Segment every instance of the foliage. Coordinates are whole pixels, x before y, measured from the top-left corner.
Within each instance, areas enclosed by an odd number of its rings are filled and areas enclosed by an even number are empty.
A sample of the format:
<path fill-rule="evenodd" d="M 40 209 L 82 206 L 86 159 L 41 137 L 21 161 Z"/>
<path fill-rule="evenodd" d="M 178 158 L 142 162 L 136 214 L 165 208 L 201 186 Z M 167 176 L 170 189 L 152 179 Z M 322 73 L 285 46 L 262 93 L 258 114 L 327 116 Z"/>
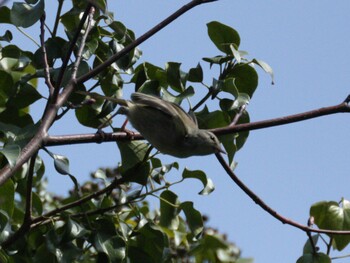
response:
<path fill-rule="evenodd" d="M 0 256 L 2 262 L 74 262 L 173 262 L 179 260 L 187 260 L 219 262 L 239 262 L 240 250 L 215 230 L 205 226 L 205 219 L 190 201 L 181 202 L 171 187 L 191 178 L 199 180 L 204 186 L 199 194 L 210 194 L 214 189 L 213 181 L 202 171 L 183 170 L 181 179 L 170 183 L 164 178 L 172 169 L 180 170 L 179 163 L 164 164 L 156 155 L 150 155 L 149 144 L 139 141 L 117 141 L 121 155 L 121 165 L 114 169 L 98 169 L 89 180 L 81 185 L 69 171 L 69 160 L 64 156 L 53 153 L 42 144 L 43 149 L 51 156 L 58 173 L 70 176 L 75 186 L 67 197 L 60 197 L 46 191 L 45 165 L 39 156 L 24 164 L 11 179 L 1 186 L 0 197 L 1 205 L 0 218 L 2 250 Z M 42 47 L 31 51 L 21 49 L 12 42 L 12 32 L 8 29 L 0 40 L 10 42 L 1 47 L 0 61 L 1 89 L 0 125 L 2 146 L 0 158 L 4 168 L 7 164 L 14 167 L 22 150 L 38 132 L 41 123 L 35 123 L 28 108 L 35 102 L 42 102 L 45 96 L 38 92 L 39 79 L 44 79 L 48 85 L 50 97 L 55 95 L 51 87 L 57 89 L 69 85 L 73 74 L 77 77 L 83 76 L 136 40 L 134 33 L 120 22 L 113 19 L 113 14 L 103 8 L 105 2 L 101 1 L 91 16 L 91 29 L 85 24 L 81 32 L 89 31 L 84 42 L 83 37 L 79 35 L 74 52 L 77 60 L 82 59 L 79 64 L 63 64 L 80 25 L 80 19 L 91 6 L 74 1 L 70 11 L 60 15 L 60 24 L 65 30 L 66 36 L 56 36 L 58 23 L 54 25 L 48 38 L 44 39 L 45 28 L 41 27 Z M 213 42 L 224 54 L 219 57 L 203 59 L 213 65 L 218 65 L 222 68 L 218 79 L 214 79 L 213 84 L 208 86 L 203 83 L 203 70 L 200 64 L 186 72 L 182 71 L 180 63 L 168 62 L 163 69 L 148 62 L 138 62 L 142 53 L 138 48 L 134 48 L 95 76 L 89 90 L 100 88 L 104 95 L 119 98 L 126 83 L 122 76 L 127 73 L 136 90 L 157 95 L 164 94 L 164 98 L 179 104 L 196 93 L 194 85 L 198 84 L 207 88 L 209 99 L 220 101 L 221 109 L 210 113 L 207 107 L 196 113 L 200 128 L 214 128 L 227 126 L 243 104 L 247 104 L 257 86 L 258 75 L 249 64 L 257 62 L 245 60 L 238 50 L 239 36 L 235 30 L 217 22 L 210 22 L 208 26 L 208 33 Z M 99 99 L 92 101 L 79 94 L 72 93 L 55 119 L 63 118 L 66 112 L 74 109 L 77 121 L 82 125 L 95 128 L 112 124 L 109 119 L 117 105 L 107 100 Z M 24 3 L 14 3 L 11 9 L 5 6 L 0 9 L 1 22 L 17 27 L 28 28 L 39 22 L 43 25 L 45 17 L 44 0 Z M 243 145 L 249 133 L 226 135 L 221 138 L 232 163 L 235 152 Z M 148 195 L 159 198 L 159 209 L 151 208 L 147 200 Z M 77 89 L 87 91 L 86 83 L 79 83 Z M 241 121 L 248 122 L 250 116 L 245 112 Z M 226 98 L 218 98 L 224 92 L 231 95 Z M 244 80 L 245 76 L 249 76 L 249 83 Z"/>
<path fill-rule="evenodd" d="M 242 262 L 252 262 L 252 259 L 240 259 L 240 250 L 217 231 L 206 226 L 206 219 L 191 201 L 181 201 L 171 187 L 189 179 L 195 179 L 202 183 L 203 187 L 199 194 L 206 195 L 214 191 L 214 184 L 204 171 L 183 169 L 175 162 L 166 165 L 146 142 L 137 140 L 120 132 L 120 127 L 113 127 L 112 116 L 119 107 L 116 103 L 104 97 L 118 98 L 122 96 L 124 87 L 134 87 L 135 91 L 156 95 L 178 104 L 200 94 L 199 90 L 204 88 L 207 92 L 191 110 L 197 118 L 199 127 L 203 129 L 216 129 L 237 124 L 250 124 L 249 115 L 245 108 L 258 86 L 258 76 L 255 66 L 259 67 L 269 74 L 273 80 L 273 72 L 268 64 L 260 60 L 247 58 L 247 53 L 240 50 L 240 36 L 235 29 L 216 21 L 207 23 L 208 36 L 221 54 L 202 59 L 210 67 L 219 67 L 219 73 L 209 85 L 204 83 L 204 72 L 200 63 L 184 72 L 180 62 L 169 62 L 163 67 L 140 61 L 142 53 L 136 46 L 146 39 L 136 38 L 134 32 L 119 21 L 114 20 L 113 13 L 107 10 L 105 0 L 87 1 L 72 1 L 70 9 L 61 15 L 63 1 L 58 1 L 57 19 L 52 27 L 45 25 L 45 0 L 28 0 L 13 3 L 12 8 L 5 6 L 0 7 L 0 23 L 7 24 L 9 29 L 0 33 L 0 130 L 1 138 L 0 163 L 4 176 L 0 175 L 0 241 L 2 245 L 0 252 L 0 262 Z M 109 169 L 98 169 L 87 182 L 80 182 L 69 172 L 69 160 L 64 156 L 53 153 L 47 149 L 56 143 L 47 133 L 52 124 L 59 119 L 63 119 L 68 111 L 74 111 L 77 122 L 83 126 L 100 129 L 109 125 L 114 132 L 108 134 L 98 133 L 89 140 L 81 142 L 81 136 L 67 136 L 61 144 L 116 141 L 121 155 L 121 161 L 117 168 Z M 310 211 L 313 221 L 320 228 L 335 230 L 349 230 L 348 201 L 342 200 L 342 207 L 333 202 L 323 202 L 315 204 Z M 40 157 L 43 149 L 52 158 L 57 172 L 70 177 L 75 185 L 67 197 L 60 197 L 46 190 L 45 164 Z M 249 135 L 249 130 L 238 132 L 222 133 L 219 137 L 227 153 L 228 166 L 233 170 L 235 153 L 242 148 Z M 13 43 L 14 30 L 31 27 L 40 23 L 40 43 L 36 50 L 23 50 Z M 304 247 L 304 254 L 297 262 L 330 262 L 328 254 L 319 253 L 315 246 L 319 236 L 312 236 Z M 350 242 L 348 236 L 338 236 L 330 234 L 330 244 L 340 251 Z M 43 118 L 36 123 L 29 110 L 34 103 L 42 103 Z M 167 175 L 171 170 L 181 174 L 180 179 L 169 181 Z M 93 98 L 74 91 L 96 92 L 104 96 Z M 159 201 L 159 209 L 150 206 L 148 197 L 156 197 Z M 211 1 L 191 1 L 188 8 Z M 149 38 L 164 24 L 160 24 L 154 31 L 146 34 Z M 64 35 L 58 35 L 58 26 L 64 29 Z M 45 81 L 47 91 L 38 88 Z M 215 111 L 209 111 L 208 104 L 215 105 Z"/>

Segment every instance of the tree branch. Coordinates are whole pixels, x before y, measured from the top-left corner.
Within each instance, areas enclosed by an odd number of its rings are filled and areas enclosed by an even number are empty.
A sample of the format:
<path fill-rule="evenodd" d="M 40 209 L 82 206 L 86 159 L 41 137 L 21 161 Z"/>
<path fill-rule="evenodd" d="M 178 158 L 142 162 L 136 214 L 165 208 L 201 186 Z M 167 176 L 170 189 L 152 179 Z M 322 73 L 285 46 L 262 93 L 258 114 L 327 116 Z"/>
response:
<path fill-rule="evenodd" d="M 71 78 L 71 79 L 65 88 L 57 99 L 52 99 L 52 97 L 49 99 L 43 116 L 41 124 L 36 134 L 22 150 L 14 166 L 10 168 L 10 165 L 7 165 L 0 170 L 0 185 L 6 182 L 6 180 L 12 176 L 21 166 L 31 158 L 33 154 L 37 152 L 41 147 L 47 136 L 47 132 L 55 120 L 57 113 L 60 108 L 67 100 L 74 88 L 76 84 L 75 78 Z M 85 34 L 86 35 L 89 33 L 86 29 Z M 84 45 L 83 41 L 80 45 Z"/>
<path fill-rule="evenodd" d="M 97 66 L 93 69 L 84 75 L 83 75 L 77 79 L 77 83 L 83 83 L 88 80 L 92 78 L 104 70 L 113 63 L 125 55 L 145 41 L 161 30 L 169 24 L 185 13 L 198 5 L 211 2 L 218 1 L 216 0 L 193 0 L 186 4 L 179 9 L 154 27 L 138 38 L 119 52 L 110 57 L 109 59 Z"/>
<path fill-rule="evenodd" d="M 231 169 L 229 165 L 226 162 L 221 154 L 217 152 L 216 156 L 218 160 L 226 172 L 238 187 L 254 201 L 258 205 L 269 214 L 284 224 L 287 224 L 297 228 L 308 233 L 308 232 L 312 232 L 328 234 L 345 235 L 349 235 L 350 231 L 340 231 L 320 229 L 315 229 L 305 225 L 300 224 L 292 220 L 281 215 L 274 210 L 269 206 L 259 197 L 247 186 L 241 181 Z"/>
<path fill-rule="evenodd" d="M 340 104 L 333 106 L 325 107 L 301 113 L 267 120 L 242 124 L 234 124 L 239 120 L 235 118 L 232 124 L 226 127 L 213 129 L 210 130 L 218 135 L 230 134 L 233 133 L 254 130 L 278 126 L 324 116 L 339 113 L 350 112 L 350 107 L 347 100 L 346 100 Z M 45 141 L 45 146 L 55 146 L 71 144 L 96 143 L 106 142 L 125 141 L 130 140 L 130 136 L 124 132 L 116 132 L 112 133 L 104 133 L 103 137 L 100 133 L 90 134 L 62 135 L 60 136 L 48 136 Z M 133 135 L 133 140 L 142 140 L 143 138 L 138 132 Z M 241 108 L 236 118 L 240 117 L 244 110 Z M 350 94 L 349 99 L 350 101 Z"/>
<path fill-rule="evenodd" d="M 62 63 L 62 65 L 60 71 L 58 75 L 57 81 L 53 98 L 53 101 L 56 101 L 57 98 L 59 93 L 60 88 L 63 78 L 65 71 L 66 71 L 69 60 L 73 52 L 75 46 L 81 33 L 81 31 L 83 27 L 90 12 L 92 5 L 89 3 L 87 6 L 85 11 L 79 24 L 75 34 L 73 38 L 70 42 L 70 44 L 66 55 Z"/>
<path fill-rule="evenodd" d="M 43 54 L 44 70 L 44 74 L 45 82 L 49 89 L 49 93 L 51 97 L 52 96 L 55 88 L 54 87 L 51 82 L 50 78 L 50 74 L 49 67 L 50 69 L 48 62 L 46 49 L 45 44 L 45 22 L 46 14 L 44 13 L 40 19 L 41 26 L 40 27 L 41 31 L 40 38 L 41 43 L 41 47 Z"/>
<path fill-rule="evenodd" d="M 220 135 L 229 134 L 235 132 L 249 131 L 253 130 L 266 128 L 288 124 L 296 122 L 302 121 L 332 114 L 350 112 L 350 107 L 347 100 L 337 105 L 333 106 L 325 107 L 305 112 L 297 114 L 280 117 L 268 120 L 261 121 L 243 124 L 239 124 L 231 127 L 227 127 L 212 129 L 215 134 Z"/>

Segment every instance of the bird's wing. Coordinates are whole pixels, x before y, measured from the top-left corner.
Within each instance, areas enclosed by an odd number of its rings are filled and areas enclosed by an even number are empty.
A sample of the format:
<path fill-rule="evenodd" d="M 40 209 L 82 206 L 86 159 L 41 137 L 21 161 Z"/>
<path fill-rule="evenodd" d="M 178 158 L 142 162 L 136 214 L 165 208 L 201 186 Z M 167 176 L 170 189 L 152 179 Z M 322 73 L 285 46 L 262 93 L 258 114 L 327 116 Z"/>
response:
<path fill-rule="evenodd" d="M 188 133 L 188 131 L 197 128 L 197 124 L 190 115 L 185 112 L 180 106 L 174 103 L 169 102 L 153 96 L 141 93 L 132 93 L 131 96 L 131 100 L 136 103 L 139 103 L 152 108 L 162 111 L 162 112 L 175 120 L 177 125 L 182 126 L 184 130 Z"/>

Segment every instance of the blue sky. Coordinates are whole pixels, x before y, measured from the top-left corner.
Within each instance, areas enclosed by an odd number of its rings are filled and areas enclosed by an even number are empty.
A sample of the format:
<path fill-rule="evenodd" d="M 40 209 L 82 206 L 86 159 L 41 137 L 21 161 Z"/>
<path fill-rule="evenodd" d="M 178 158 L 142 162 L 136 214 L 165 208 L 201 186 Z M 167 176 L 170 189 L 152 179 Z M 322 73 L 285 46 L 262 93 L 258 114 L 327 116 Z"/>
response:
<path fill-rule="evenodd" d="M 261 59 L 269 63 L 274 70 L 276 84 L 272 86 L 268 75 L 259 70 L 259 87 L 248 107 L 252 122 L 301 112 L 340 103 L 350 92 L 349 10 L 350 2 L 343 0 L 333 2 L 321 0 L 299 1 L 256 0 L 248 1 L 219 0 L 193 9 L 140 47 L 143 52 L 142 60 L 162 67 L 168 61 L 182 62 L 185 71 L 200 62 L 204 69 L 207 83 L 211 83 L 211 78 L 216 76 L 216 72 L 200 59 L 220 54 L 207 36 L 206 23 L 216 20 L 235 28 L 241 36 L 241 50 L 249 51 L 249 57 Z M 307 223 L 310 206 L 317 201 L 349 199 L 349 136 L 350 132 L 349 115 L 339 114 L 308 121 L 251 132 L 246 145 L 236 156 L 238 166 L 235 173 L 269 205 L 283 215 L 301 223 Z M 196 208 L 209 216 L 209 224 L 223 232 L 241 248 L 244 257 L 254 257 L 256 263 L 275 262 L 295 262 L 302 252 L 303 245 L 307 238 L 306 234 L 292 227 L 282 224 L 267 214 L 243 193 L 228 177 L 213 156 L 205 157 L 193 157 L 186 160 L 177 160 L 171 157 L 163 157 L 168 161 L 179 161 L 182 167 L 204 170 L 215 183 L 216 189 L 210 196 L 198 196 L 201 186 L 196 180 L 177 186 L 181 201 L 194 200 Z M 109 6 L 116 19 L 121 21 L 139 36 L 187 2 L 186 1 L 158 0 L 145 1 L 135 0 L 117 0 Z M 101 166 L 115 166 L 120 161 L 115 143 L 97 145 L 71 146 L 50 148 L 56 153 L 63 154 L 70 158 L 71 172 L 81 180 L 88 179 L 88 173 Z M 68 178 L 59 175 L 47 164 L 50 190 L 65 193 L 70 182 Z M 55 124 L 50 134 L 67 134 L 80 132 L 69 117 Z M 53 17 L 54 8 L 47 7 L 49 16 Z M 33 36 L 38 36 L 39 32 L 33 31 Z M 348 249 L 342 254 L 350 254 Z"/>

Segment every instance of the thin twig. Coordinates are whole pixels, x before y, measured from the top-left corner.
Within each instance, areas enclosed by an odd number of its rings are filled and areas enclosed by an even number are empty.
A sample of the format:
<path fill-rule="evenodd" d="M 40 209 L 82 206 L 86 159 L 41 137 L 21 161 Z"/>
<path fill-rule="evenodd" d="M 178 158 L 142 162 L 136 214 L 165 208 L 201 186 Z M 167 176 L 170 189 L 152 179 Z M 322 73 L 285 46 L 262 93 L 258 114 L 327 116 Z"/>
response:
<path fill-rule="evenodd" d="M 66 56 L 65 56 L 61 66 L 60 71 L 58 75 L 53 98 L 53 101 L 56 101 L 57 98 L 59 93 L 60 87 L 62 83 L 64 74 L 67 68 L 68 63 L 71 56 L 73 52 L 75 46 L 81 33 L 81 31 L 83 27 L 90 12 L 92 5 L 89 3 L 87 6 L 85 11 L 76 30 L 75 34 L 73 38 L 70 42 L 70 43 Z"/>
<path fill-rule="evenodd" d="M 226 162 L 221 154 L 217 152 L 216 156 L 218 160 L 226 172 L 238 187 L 254 201 L 258 205 L 269 214 L 284 224 L 287 224 L 306 232 L 312 232 L 328 234 L 343 235 L 349 235 L 350 231 L 340 231 L 332 230 L 318 229 L 314 229 L 305 225 L 300 224 L 292 220 L 281 215 L 274 210 L 269 206 L 259 197 L 247 186 L 241 181 L 231 169 L 229 165 Z"/>
<path fill-rule="evenodd" d="M 245 110 L 247 105 L 245 104 L 241 106 L 238 113 L 237 113 L 229 126 L 230 127 L 234 127 L 238 122 Z"/>
<path fill-rule="evenodd" d="M 88 80 L 92 78 L 104 70 L 113 63 L 125 55 L 145 41 L 151 37 L 169 24 L 191 9 L 198 5 L 211 2 L 218 1 L 216 0 L 193 0 L 183 6 L 171 15 L 141 36 L 117 53 L 112 56 L 104 62 L 97 66 L 89 72 L 83 75 L 77 79 L 77 83 L 83 83 Z"/>
<path fill-rule="evenodd" d="M 197 110 L 202 104 L 204 104 L 207 99 L 210 98 L 210 97 L 212 93 L 212 89 L 209 89 L 207 94 L 195 105 L 192 109 L 193 112 Z"/>
<path fill-rule="evenodd" d="M 92 27 L 92 22 L 95 9 L 93 6 L 91 6 L 88 17 L 87 24 L 84 34 L 82 36 L 80 45 L 79 49 L 77 53 L 76 60 L 73 66 L 71 77 L 71 79 L 76 79 L 77 71 L 82 59 L 82 53 L 83 53 L 87 37 Z"/>
<path fill-rule="evenodd" d="M 40 38 L 41 43 L 41 47 L 43 54 L 44 70 L 44 74 L 45 82 L 49 89 L 50 96 L 52 96 L 52 95 L 54 91 L 54 87 L 51 82 L 50 77 L 50 69 L 47 57 L 47 54 L 45 44 L 45 21 L 46 15 L 44 11 L 44 13 L 40 19 L 41 26 L 40 27 L 41 31 Z"/>
<path fill-rule="evenodd" d="M 52 37 L 56 37 L 58 25 L 59 25 L 61 11 L 62 11 L 63 4 L 64 0 L 58 0 L 58 6 L 57 10 L 56 15 L 54 26 L 52 34 Z"/>
<path fill-rule="evenodd" d="M 111 184 L 104 188 L 100 190 L 68 204 L 60 207 L 40 216 L 33 219 L 32 222 L 34 224 L 39 222 L 50 217 L 68 209 L 78 206 L 84 203 L 100 196 L 101 195 L 111 192 L 115 187 L 123 183 L 124 183 L 124 179 L 115 179 Z"/>

